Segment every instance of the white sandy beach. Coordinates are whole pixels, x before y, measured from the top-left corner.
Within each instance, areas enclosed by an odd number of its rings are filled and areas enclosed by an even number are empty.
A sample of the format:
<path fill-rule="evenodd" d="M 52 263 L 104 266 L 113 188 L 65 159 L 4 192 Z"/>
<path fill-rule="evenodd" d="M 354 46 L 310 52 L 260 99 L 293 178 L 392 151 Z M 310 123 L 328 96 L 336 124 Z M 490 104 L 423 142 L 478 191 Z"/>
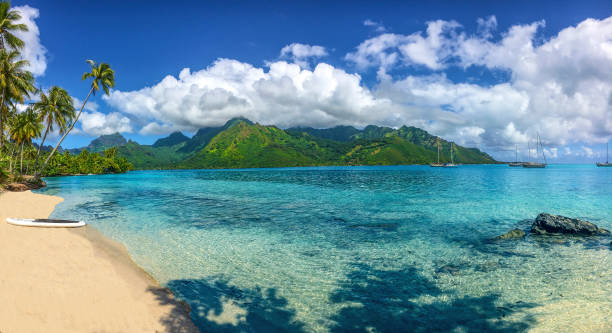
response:
<path fill-rule="evenodd" d="M 145 272 L 133 263 L 123 245 L 106 238 L 90 226 L 76 229 L 18 227 L 5 223 L 6 217 L 39 218 L 47 217 L 62 199 L 58 197 L 35 194 L 28 191 L 19 193 L 8 192 L 0 194 L 0 309 L 0 332 L 198 332 L 189 318 L 188 307 L 177 300 Z"/>

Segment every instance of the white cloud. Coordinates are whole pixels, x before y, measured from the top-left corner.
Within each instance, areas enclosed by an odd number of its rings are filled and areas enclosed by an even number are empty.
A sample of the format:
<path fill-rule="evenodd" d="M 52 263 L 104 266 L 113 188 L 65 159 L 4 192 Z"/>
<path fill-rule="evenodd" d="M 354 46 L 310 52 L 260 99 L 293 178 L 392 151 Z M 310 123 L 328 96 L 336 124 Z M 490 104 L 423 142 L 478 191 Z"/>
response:
<path fill-rule="evenodd" d="M 371 89 L 364 85 L 360 76 L 321 62 L 311 70 L 307 67 L 280 61 L 269 63 L 267 68 L 259 68 L 250 64 L 228 59 L 220 59 L 207 68 L 195 72 L 185 69 L 177 77 L 168 76 L 155 85 L 132 91 L 115 90 L 105 99 L 112 107 L 138 121 L 143 134 L 160 134 L 179 129 L 192 130 L 205 126 L 219 126 L 232 117 L 243 116 L 257 122 L 285 127 L 298 126 L 328 127 L 341 124 L 360 126 L 370 124 L 393 126 L 414 125 L 459 143 L 514 156 L 515 143 L 523 153 L 528 142 L 534 142 L 538 132 L 550 156 L 571 153 L 570 145 L 587 157 L 580 144 L 602 143 L 612 136 L 612 18 L 601 20 L 587 19 L 575 27 L 568 27 L 546 40 L 537 35 L 544 22 L 513 26 L 496 37 L 497 22 L 494 16 L 479 20 L 477 32 L 469 36 L 455 21 L 435 21 L 427 23 L 427 31 L 405 35 L 385 33 L 363 42 L 345 58 L 363 70 L 378 66 L 379 80 Z M 468 68 L 473 67 L 485 71 L 505 71 L 508 75 L 506 82 L 484 85 L 450 80 L 441 70 L 449 67 Z M 407 66 L 417 66 L 430 70 L 427 75 L 386 75 Z M 297 51 L 295 47 L 283 53 L 285 57 L 313 55 L 320 51 Z"/>
<path fill-rule="evenodd" d="M 365 26 L 372 27 L 374 28 L 376 32 L 385 32 L 386 30 L 386 29 L 382 23 L 378 22 L 376 22 L 370 19 L 367 19 L 363 21 L 363 25 Z"/>
<path fill-rule="evenodd" d="M 130 123 L 130 119 L 116 112 L 106 114 L 99 112 L 83 112 L 80 117 L 79 121 L 81 124 L 81 130 L 84 134 L 94 136 L 113 134 L 117 132 L 124 133 L 132 133 L 132 128 Z"/>
<path fill-rule="evenodd" d="M 326 50 L 323 46 L 302 44 L 300 43 L 293 43 L 286 46 L 281 49 L 280 56 L 281 59 L 289 59 L 296 64 L 300 65 L 303 68 L 310 68 L 309 60 L 327 56 L 328 54 Z"/>
<path fill-rule="evenodd" d="M 165 134 L 173 132 L 176 130 L 175 126 L 170 124 L 160 124 L 156 122 L 151 122 L 143 126 L 139 132 L 140 134 L 147 135 L 154 135 Z"/>
<path fill-rule="evenodd" d="M 99 105 L 95 102 L 88 100 L 87 104 L 85 105 L 84 110 L 93 111 L 95 112 L 98 111 Z M 71 97 L 73 98 L 73 106 L 74 106 L 76 110 L 74 111 L 77 112 L 82 106 L 82 102 L 79 98 L 75 97 Z"/>
<path fill-rule="evenodd" d="M 357 68 L 364 69 L 370 67 L 379 67 L 385 70 L 400 62 L 406 65 L 422 66 L 434 70 L 439 70 L 445 67 L 444 62 L 449 55 L 452 48 L 452 37 L 460 26 L 457 22 L 453 21 L 436 20 L 427 23 L 426 33 L 416 32 L 409 35 L 386 33 L 367 40 L 363 42 L 358 46 L 356 51 L 346 55 L 345 59 L 356 64 Z"/>
<path fill-rule="evenodd" d="M 12 7 L 21 13 L 21 19 L 17 22 L 28 25 L 28 31 L 26 32 L 16 31 L 15 35 L 19 38 L 24 41 L 25 45 L 21 52 L 24 59 L 30 61 L 29 70 L 36 76 L 40 76 L 44 74 L 47 65 L 46 56 L 47 49 L 41 44 L 39 35 L 40 35 L 38 27 L 35 21 L 39 16 L 39 9 L 26 5 L 22 6 Z"/>
<path fill-rule="evenodd" d="M 397 119 L 402 117 L 402 111 L 387 98 L 375 98 L 369 90 L 361 85 L 361 77 L 322 63 L 318 64 L 312 71 L 281 61 L 270 64 L 269 71 L 233 60 L 221 59 L 208 68 L 193 73 L 188 69 L 182 70 L 178 78 L 169 75 L 156 85 L 138 90 L 125 92 L 114 90 L 105 100 L 114 108 L 139 118 L 147 124 L 145 131 L 158 133 L 160 128 L 192 130 L 204 126 L 218 126 L 224 124 L 229 118 L 241 116 L 266 124 L 274 124 L 282 127 L 304 125 L 325 127 L 342 124 L 365 125 L 369 123 L 397 124 Z"/>
<path fill-rule="evenodd" d="M 546 41 L 537 36 L 538 29 L 544 26 L 544 21 L 510 27 L 497 41 L 491 37 L 497 25 L 494 17 L 479 20 L 478 34 L 470 35 L 460 31 L 460 26 L 454 22 L 438 21 L 428 23 L 427 38 L 418 33 L 410 35 L 384 34 L 366 41 L 358 46 L 356 52 L 347 54 L 347 58 L 362 69 L 377 65 L 386 72 L 399 67 L 420 63 L 433 71 L 451 66 L 483 68 L 487 70 L 508 72 L 510 79 L 506 82 L 487 86 L 474 84 L 452 82 L 443 74 L 407 77 L 393 81 L 390 76 L 379 76 L 382 81 L 376 89 L 376 95 L 386 97 L 396 103 L 443 111 L 433 112 L 420 120 L 428 127 L 443 135 L 454 135 L 457 126 L 475 126 L 485 129 L 474 141 L 498 149 L 509 149 L 513 143 L 523 143 L 534 138 L 539 131 L 545 145 L 564 145 L 577 142 L 594 143 L 603 142 L 612 136 L 612 17 L 603 20 L 587 19 L 575 27 L 568 27 Z M 423 60 L 419 61 L 419 54 L 423 55 Z"/>

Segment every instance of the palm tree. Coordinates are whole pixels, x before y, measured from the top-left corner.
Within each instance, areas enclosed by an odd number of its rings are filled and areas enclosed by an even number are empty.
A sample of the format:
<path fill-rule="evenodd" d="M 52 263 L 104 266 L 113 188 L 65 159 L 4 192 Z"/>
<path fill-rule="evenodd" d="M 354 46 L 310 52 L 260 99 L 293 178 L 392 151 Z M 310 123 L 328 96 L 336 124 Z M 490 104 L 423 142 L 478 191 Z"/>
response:
<path fill-rule="evenodd" d="M 81 107 L 69 128 L 64 133 L 50 154 L 49 154 L 41 168 L 36 175 L 38 179 L 55 153 L 65 138 L 75 126 L 88 100 L 92 93 L 94 94 L 102 88 L 107 96 L 109 93 L 109 89 L 115 86 L 115 81 L 114 72 L 107 63 L 102 63 L 98 64 L 92 60 L 85 61 L 92 67 L 91 72 L 87 72 L 82 75 L 82 80 L 85 80 L 89 78 L 93 79 L 90 90 Z"/>
<path fill-rule="evenodd" d="M 75 110 L 72 97 L 62 87 L 54 86 L 48 91 L 48 95 L 41 90 L 39 102 L 34 103 L 33 109 L 37 111 L 46 128 L 37 152 L 34 168 L 35 172 L 37 172 L 39 162 L 40 152 L 44 144 L 49 131 L 53 131 L 54 125 L 58 126 L 60 136 L 67 128 L 67 124 L 72 122 L 72 120 L 75 116 Z"/>
<path fill-rule="evenodd" d="M 40 116 L 31 108 L 28 108 L 27 110 L 16 115 L 13 126 L 11 127 L 9 135 L 14 142 L 18 145 L 20 145 L 21 154 L 20 169 L 20 173 L 23 173 L 23 152 L 25 144 L 31 144 L 33 138 L 39 137 L 41 135 L 43 126 L 40 120 Z"/>
<path fill-rule="evenodd" d="M 13 49 L 20 49 L 24 47 L 24 42 L 13 34 L 15 31 L 28 31 L 27 25 L 23 24 L 18 24 L 15 22 L 22 18 L 20 12 L 11 8 L 10 2 L 6 1 L 2 1 L 0 4 L 0 50 L 5 50 L 7 46 Z"/>
<path fill-rule="evenodd" d="M 27 60 L 20 59 L 20 55 L 18 51 L 12 51 L 0 50 L 0 148 L 2 147 L 4 139 L 4 125 L 8 118 L 9 110 L 14 106 L 14 102 L 24 103 L 25 98 L 30 96 L 30 93 L 35 92 L 34 81 L 33 75 L 24 68 L 30 64 Z"/>

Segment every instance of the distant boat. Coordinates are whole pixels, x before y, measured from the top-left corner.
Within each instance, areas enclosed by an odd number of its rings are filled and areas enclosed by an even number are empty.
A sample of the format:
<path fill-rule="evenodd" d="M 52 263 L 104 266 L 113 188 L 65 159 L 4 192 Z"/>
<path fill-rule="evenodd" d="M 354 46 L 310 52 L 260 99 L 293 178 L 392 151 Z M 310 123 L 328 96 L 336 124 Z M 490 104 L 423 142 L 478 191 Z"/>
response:
<path fill-rule="evenodd" d="M 544 151 L 541 144 L 540 138 L 538 133 L 537 137 L 536 150 L 536 161 L 534 162 L 530 161 L 522 164 L 523 168 L 545 168 L 547 164 L 546 163 L 546 159 L 544 153 Z M 539 151 L 541 151 L 543 157 L 544 163 L 539 162 Z M 529 160 L 530 158 L 530 147 L 529 149 Z"/>
<path fill-rule="evenodd" d="M 612 163 L 609 163 L 608 160 L 608 142 L 606 145 L 606 162 L 604 163 L 597 162 L 596 165 L 598 167 L 612 167 Z"/>
<path fill-rule="evenodd" d="M 523 163 L 522 162 L 518 162 L 518 145 L 516 145 L 515 150 L 515 162 L 511 162 L 507 164 L 511 167 L 519 167 L 523 165 Z"/>
<path fill-rule="evenodd" d="M 453 150 L 454 152 L 454 145 L 451 141 L 450 155 L 451 159 L 451 163 L 447 163 L 442 166 L 446 167 L 457 167 L 458 165 L 454 163 Z"/>
<path fill-rule="evenodd" d="M 442 167 L 445 165 L 440 163 L 440 145 L 439 138 L 437 138 L 437 163 L 430 163 L 430 166 L 433 167 Z"/>

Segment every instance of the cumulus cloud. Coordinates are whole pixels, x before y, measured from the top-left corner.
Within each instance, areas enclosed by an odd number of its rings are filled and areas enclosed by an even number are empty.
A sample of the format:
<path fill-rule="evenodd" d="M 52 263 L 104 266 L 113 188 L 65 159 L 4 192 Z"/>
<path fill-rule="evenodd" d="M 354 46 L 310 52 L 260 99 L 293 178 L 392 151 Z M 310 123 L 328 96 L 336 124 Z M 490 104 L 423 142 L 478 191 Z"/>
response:
<path fill-rule="evenodd" d="M 588 19 L 545 40 L 537 33 L 545 23 L 541 21 L 511 27 L 505 31 L 497 32 L 497 20 L 492 16 L 478 21 L 478 29 L 472 34 L 466 33 L 458 22 L 437 20 L 427 23 L 425 31 L 405 35 L 384 33 L 363 42 L 345 58 L 360 70 L 378 68 L 378 81 L 369 87 L 362 82 L 361 76 L 324 63 L 319 63 L 311 69 L 296 62 L 276 61 L 263 68 L 230 59 L 219 59 L 207 68 L 198 71 L 182 70 L 178 76 L 168 76 L 155 85 L 132 91 L 115 90 L 105 99 L 108 104 L 137 122 L 142 134 L 160 134 L 179 129 L 192 130 L 205 126 L 219 126 L 232 117 L 243 116 L 258 122 L 282 127 L 297 126 L 328 127 L 341 124 L 360 126 L 371 124 L 393 126 L 414 125 L 459 143 L 478 147 L 514 158 L 515 143 L 525 147 L 539 133 L 550 156 L 567 155 L 566 146 L 581 147 L 576 143 L 591 144 L 605 142 L 612 134 L 612 17 L 602 20 Z M 456 82 L 449 79 L 443 71 L 449 67 L 507 72 L 506 82 L 484 85 L 471 82 Z M 326 54 L 325 49 L 301 48 L 291 45 L 281 55 L 288 58 L 317 57 Z M 408 74 L 403 70 L 412 65 L 430 71 L 420 75 Z M 580 148 L 582 155 L 588 156 L 584 149 Z"/>
<path fill-rule="evenodd" d="M 98 111 L 99 105 L 95 102 L 90 99 L 87 103 L 84 108 L 84 110 L 93 111 L 95 112 Z M 82 101 L 78 98 L 76 97 L 72 97 L 73 99 L 73 105 L 75 108 L 77 113 L 79 109 L 80 109 L 82 105 Z"/>
<path fill-rule="evenodd" d="M 327 51 L 323 46 L 302 44 L 300 43 L 293 43 L 286 46 L 281 49 L 280 56 L 281 59 L 290 59 L 294 63 L 299 65 L 304 68 L 310 68 L 310 61 L 313 59 L 324 57 L 328 55 Z"/>
<path fill-rule="evenodd" d="M 455 30 L 461 25 L 454 21 L 435 20 L 427 23 L 427 28 L 425 33 L 421 32 L 416 32 L 408 35 L 387 33 L 378 36 L 367 40 L 358 45 L 356 51 L 347 54 L 345 59 L 354 63 L 360 69 L 365 69 L 373 66 L 382 68 L 386 70 L 399 63 L 406 65 L 422 66 L 434 70 L 439 70 L 445 67 L 444 63 L 447 57 L 451 54 L 453 38 L 455 34 Z"/>
<path fill-rule="evenodd" d="M 361 77 L 356 74 L 351 74 L 327 64 L 320 63 L 311 71 L 283 61 L 271 63 L 268 71 L 236 60 L 220 59 L 208 68 L 193 73 L 188 69 L 182 70 L 178 77 L 168 76 L 154 86 L 127 92 L 115 90 L 105 99 L 112 107 L 145 121 L 147 126 L 143 131 L 159 133 L 160 128 L 193 130 L 200 127 L 223 125 L 229 118 L 241 116 L 266 124 L 272 124 L 284 127 L 300 125 L 324 127 L 342 124 L 365 125 L 369 123 L 396 124 L 406 108 L 401 109 L 387 98 L 377 98 L 361 84 Z"/>
<path fill-rule="evenodd" d="M 27 25 L 29 31 L 25 32 L 18 31 L 14 34 L 19 38 L 24 41 L 25 45 L 21 51 L 22 57 L 30 62 L 28 70 L 32 72 L 33 75 L 40 76 L 44 74 L 47 65 L 46 58 L 46 48 L 40 43 L 40 33 L 37 25 L 35 21 L 39 16 L 39 9 L 25 5 L 23 6 L 18 6 L 13 8 L 21 13 L 21 18 L 17 23 L 22 23 Z"/>
<path fill-rule="evenodd" d="M 78 120 L 81 124 L 81 132 L 87 135 L 95 136 L 112 134 L 117 132 L 126 133 L 132 133 L 132 128 L 130 123 L 130 119 L 116 112 L 106 114 L 99 112 L 83 112 Z"/>
<path fill-rule="evenodd" d="M 483 132 L 470 140 L 506 150 L 513 143 L 524 143 L 540 132 L 545 145 L 564 145 L 575 142 L 597 143 L 607 140 L 612 134 L 612 17 L 603 20 L 587 19 L 576 26 L 564 29 L 548 40 L 543 40 L 536 34 L 545 23 L 540 21 L 529 24 L 512 26 L 497 39 L 492 37 L 497 25 L 495 17 L 480 20 L 477 34 L 467 35 L 456 22 L 429 22 L 427 35 L 405 35 L 383 34 L 360 44 L 355 52 L 347 54 L 347 58 L 363 69 L 377 65 L 385 71 L 402 66 L 409 66 L 419 62 L 414 52 L 401 51 L 428 45 L 421 54 L 429 54 L 429 62 L 419 61 L 434 73 L 424 76 L 407 76 L 394 81 L 384 76 L 375 93 L 400 103 L 454 112 L 454 116 L 444 120 L 439 113 L 428 118 L 433 122 L 429 127 L 449 136 L 457 126 L 473 126 L 484 128 Z M 440 70 L 451 66 L 484 68 L 492 71 L 501 70 L 510 73 L 508 82 L 492 85 L 483 85 L 450 82 Z M 430 39 L 429 44 L 421 42 Z"/>

